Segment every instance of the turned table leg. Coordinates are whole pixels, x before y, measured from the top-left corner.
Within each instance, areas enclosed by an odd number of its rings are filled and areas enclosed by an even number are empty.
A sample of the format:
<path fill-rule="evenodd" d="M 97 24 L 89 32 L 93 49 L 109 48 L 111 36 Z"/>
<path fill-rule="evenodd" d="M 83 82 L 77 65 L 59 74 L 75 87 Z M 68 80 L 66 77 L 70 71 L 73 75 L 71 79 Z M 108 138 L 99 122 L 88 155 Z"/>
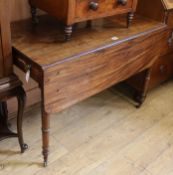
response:
<path fill-rule="evenodd" d="M 133 12 L 129 12 L 127 15 L 127 28 L 129 28 L 131 24 L 134 17 L 134 13 Z"/>
<path fill-rule="evenodd" d="M 42 109 L 42 134 L 43 148 L 42 146 L 43 150 L 42 152 L 44 160 L 43 164 L 44 166 L 45 167 L 46 167 L 48 163 L 49 146 L 49 139 L 50 123 L 50 115 L 43 110 L 45 109 Z"/>
<path fill-rule="evenodd" d="M 135 101 L 138 103 L 136 107 L 139 108 L 143 103 L 146 98 L 149 85 L 151 74 L 151 69 L 147 69 L 145 72 L 145 77 L 144 82 L 143 89 L 141 93 L 137 93 L 137 95 L 135 95 Z"/>
<path fill-rule="evenodd" d="M 17 122 L 17 130 L 18 138 L 21 150 L 21 153 L 25 153 L 24 152 L 28 147 L 28 145 L 24 143 L 23 137 L 22 124 L 24 110 L 26 101 L 26 94 L 23 88 L 22 87 L 18 87 L 17 91 L 18 91 L 17 99 L 18 101 L 18 107 Z"/>
<path fill-rule="evenodd" d="M 71 39 L 71 34 L 72 36 L 73 29 L 72 25 L 65 25 L 64 31 L 65 33 L 65 41 L 67 41 Z"/>

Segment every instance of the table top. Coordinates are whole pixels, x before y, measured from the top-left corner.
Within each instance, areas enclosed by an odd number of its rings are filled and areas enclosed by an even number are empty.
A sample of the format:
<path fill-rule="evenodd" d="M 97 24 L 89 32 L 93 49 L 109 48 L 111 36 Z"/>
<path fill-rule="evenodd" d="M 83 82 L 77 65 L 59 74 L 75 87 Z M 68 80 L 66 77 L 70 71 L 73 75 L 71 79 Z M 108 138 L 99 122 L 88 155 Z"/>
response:
<path fill-rule="evenodd" d="M 71 59 L 85 55 L 105 47 L 110 47 L 114 45 L 119 44 L 130 38 L 134 38 L 140 35 L 144 35 L 152 30 L 158 30 L 158 28 L 166 27 L 165 25 L 156 21 L 142 17 L 136 15 L 134 21 L 129 29 L 126 26 L 126 19 L 124 16 L 112 17 L 107 18 L 94 21 L 91 28 L 85 28 L 86 23 L 82 23 L 75 26 L 72 39 L 70 41 L 66 42 L 63 41 L 63 27 L 53 18 L 48 16 L 44 16 L 40 17 L 40 21 L 38 25 L 34 27 L 31 22 L 31 20 L 27 20 L 18 22 L 12 24 L 12 43 L 14 48 L 27 57 L 33 62 L 38 65 L 45 69 L 50 66 L 62 63 Z"/>

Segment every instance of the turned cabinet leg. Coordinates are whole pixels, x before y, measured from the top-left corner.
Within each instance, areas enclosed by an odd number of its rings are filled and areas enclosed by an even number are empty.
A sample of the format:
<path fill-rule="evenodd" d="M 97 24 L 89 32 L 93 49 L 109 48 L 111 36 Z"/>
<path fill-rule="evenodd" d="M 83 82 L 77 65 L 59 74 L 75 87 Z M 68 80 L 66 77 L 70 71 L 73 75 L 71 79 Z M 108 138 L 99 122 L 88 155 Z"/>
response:
<path fill-rule="evenodd" d="M 32 22 L 34 24 L 38 24 L 37 12 L 37 8 L 32 5 L 31 6 L 30 4 L 31 8 Z"/>
<path fill-rule="evenodd" d="M 135 101 L 138 103 L 136 107 L 138 108 L 141 107 L 141 106 L 145 100 L 147 95 L 147 93 L 149 86 L 151 74 L 151 69 L 147 69 L 145 73 L 145 77 L 144 84 L 142 92 L 137 94 L 135 97 Z"/>
<path fill-rule="evenodd" d="M 134 13 L 133 12 L 129 12 L 127 15 L 127 28 L 129 28 L 131 24 L 134 17 Z"/>
<path fill-rule="evenodd" d="M 50 124 L 50 115 L 43 110 L 42 113 L 42 133 L 43 149 L 42 153 L 43 155 L 44 160 L 43 164 L 45 168 L 46 167 L 48 163 L 49 146 L 49 140 Z"/>
<path fill-rule="evenodd" d="M 18 138 L 21 150 L 21 153 L 25 153 L 24 152 L 28 147 L 28 145 L 24 143 L 23 137 L 22 124 L 23 117 L 24 111 L 26 100 L 26 95 L 24 89 L 22 87 L 18 87 L 18 93 L 17 97 L 18 103 L 18 107 L 17 122 L 17 130 Z"/>
<path fill-rule="evenodd" d="M 72 25 L 66 25 L 64 29 L 65 35 L 65 41 L 67 41 L 71 39 L 71 34 L 72 36 L 73 29 Z"/>

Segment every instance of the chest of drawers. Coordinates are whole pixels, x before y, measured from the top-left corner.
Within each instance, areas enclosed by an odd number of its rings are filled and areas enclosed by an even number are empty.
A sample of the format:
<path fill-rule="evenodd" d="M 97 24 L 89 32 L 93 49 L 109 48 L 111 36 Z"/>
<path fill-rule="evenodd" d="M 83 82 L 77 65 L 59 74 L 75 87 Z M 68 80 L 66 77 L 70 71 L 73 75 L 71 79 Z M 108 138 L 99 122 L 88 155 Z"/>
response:
<path fill-rule="evenodd" d="M 33 20 L 34 21 L 36 22 L 36 8 L 42 9 L 43 10 L 47 12 L 51 15 L 55 17 L 60 21 L 64 23 L 65 27 L 65 35 L 67 40 L 71 38 L 70 37 L 72 33 L 72 25 L 78 22 L 91 20 L 104 17 L 111 16 L 124 13 L 127 13 L 127 26 L 129 27 L 131 22 L 133 18 L 133 14 L 136 8 L 137 2 L 137 0 L 55 0 L 29 0 L 31 5 Z"/>

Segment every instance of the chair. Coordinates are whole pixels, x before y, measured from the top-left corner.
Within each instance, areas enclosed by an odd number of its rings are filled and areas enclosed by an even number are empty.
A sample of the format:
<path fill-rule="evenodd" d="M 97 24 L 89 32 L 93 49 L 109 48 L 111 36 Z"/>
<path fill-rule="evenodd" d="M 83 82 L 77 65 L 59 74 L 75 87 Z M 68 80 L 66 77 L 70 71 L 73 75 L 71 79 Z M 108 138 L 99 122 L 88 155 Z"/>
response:
<path fill-rule="evenodd" d="M 21 150 L 21 154 L 22 153 L 28 148 L 27 144 L 24 143 L 23 139 L 22 124 L 22 120 L 25 104 L 26 99 L 26 95 L 24 90 L 22 86 L 22 83 L 15 74 L 10 75 L 10 76 L 3 78 L 0 79 L 0 140 L 10 137 L 18 137 L 19 142 Z M 13 97 L 17 97 L 18 104 L 17 123 L 17 133 L 13 133 L 8 127 L 8 115 L 7 104 L 7 100 Z"/>
<path fill-rule="evenodd" d="M 11 39 L 10 22 L 10 11 L 9 13 L 10 5 L 10 0 L 0 0 L 0 140 L 1 140 L 8 137 L 18 137 L 21 150 L 22 153 L 26 150 L 28 146 L 24 143 L 23 139 L 22 126 L 22 119 L 25 103 L 25 101 L 26 97 L 25 92 L 22 86 L 22 83 L 18 78 L 13 72 L 12 53 Z M 17 133 L 14 133 L 9 129 L 8 124 L 8 115 L 7 104 L 7 100 L 13 97 L 17 97 L 18 103 L 17 125 Z"/>

